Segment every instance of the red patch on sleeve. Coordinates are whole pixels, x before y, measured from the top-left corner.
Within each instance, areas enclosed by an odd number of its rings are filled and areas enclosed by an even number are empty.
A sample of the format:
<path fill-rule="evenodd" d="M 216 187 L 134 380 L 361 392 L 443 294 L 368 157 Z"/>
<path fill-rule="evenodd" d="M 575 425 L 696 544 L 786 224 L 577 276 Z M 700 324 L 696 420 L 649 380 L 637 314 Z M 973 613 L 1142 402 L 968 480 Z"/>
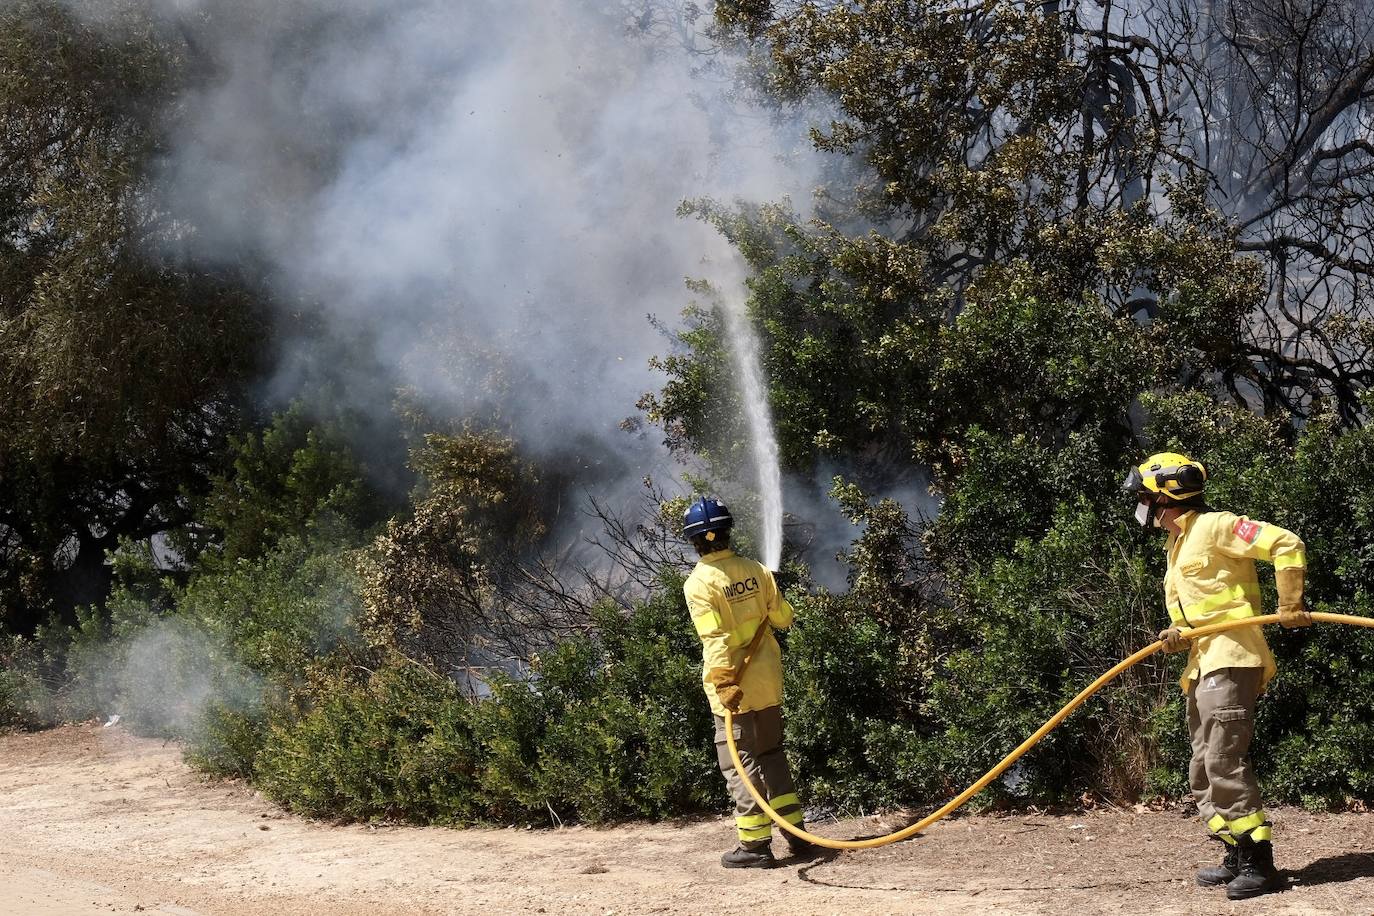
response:
<path fill-rule="evenodd" d="M 1259 534 L 1262 527 L 1259 523 L 1246 519 L 1239 519 L 1236 523 L 1233 530 L 1234 534 L 1239 538 L 1249 544 L 1254 544 Z"/>

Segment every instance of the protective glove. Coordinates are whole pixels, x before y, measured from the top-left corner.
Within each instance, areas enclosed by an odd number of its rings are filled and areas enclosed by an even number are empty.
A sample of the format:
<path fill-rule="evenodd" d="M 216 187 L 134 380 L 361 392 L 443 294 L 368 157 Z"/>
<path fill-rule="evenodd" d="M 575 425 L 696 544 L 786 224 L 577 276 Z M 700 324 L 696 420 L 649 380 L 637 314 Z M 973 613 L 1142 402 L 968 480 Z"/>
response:
<path fill-rule="evenodd" d="M 1308 626 L 1313 622 L 1310 613 L 1306 610 L 1303 598 L 1305 579 L 1305 569 L 1301 567 L 1290 567 L 1275 571 L 1275 576 L 1278 593 L 1278 613 L 1280 625 L 1287 628 Z"/>
<path fill-rule="evenodd" d="M 1279 623 L 1285 628 L 1306 627 L 1314 623 L 1310 613 L 1303 604 L 1297 605 L 1285 605 L 1278 608 Z"/>
<path fill-rule="evenodd" d="M 1164 643 L 1163 649 L 1169 653 L 1185 651 L 1189 648 L 1188 641 L 1183 637 L 1179 628 L 1171 627 L 1160 631 L 1157 638 Z"/>
<path fill-rule="evenodd" d="M 712 668 L 708 674 L 708 680 L 715 687 L 718 699 L 724 707 L 734 713 L 738 712 L 743 699 L 743 692 L 739 685 L 737 672 L 732 668 Z"/>
<path fill-rule="evenodd" d="M 717 695 L 721 702 L 721 704 L 733 714 L 737 714 L 744 697 L 742 689 L 737 685 L 728 685 L 717 689 Z"/>

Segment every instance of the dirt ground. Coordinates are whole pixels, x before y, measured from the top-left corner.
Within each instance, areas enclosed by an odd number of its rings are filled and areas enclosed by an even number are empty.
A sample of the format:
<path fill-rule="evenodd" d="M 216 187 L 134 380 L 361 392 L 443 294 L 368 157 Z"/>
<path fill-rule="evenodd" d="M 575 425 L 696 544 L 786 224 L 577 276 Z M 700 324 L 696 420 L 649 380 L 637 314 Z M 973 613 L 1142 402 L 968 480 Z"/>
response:
<path fill-rule="evenodd" d="M 46 916 L 105 913 L 238 914 L 544 913 L 789 914 L 1002 912 L 1036 914 L 1374 913 L 1374 815 L 1317 815 L 1277 810 L 1276 845 L 1292 889 L 1248 904 L 1229 904 L 1220 890 L 1195 887 L 1192 871 L 1215 856 L 1193 820 L 1175 812 L 1096 811 L 1070 816 L 1020 815 L 958 818 L 904 844 L 762 871 L 724 871 L 716 857 L 732 843 L 732 824 L 727 818 L 611 829 L 459 830 L 328 825 L 289 816 L 242 785 L 206 781 L 182 764 L 178 748 L 111 729 L 83 726 L 0 738 L 0 913 Z M 833 836 L 870 835 L 894 826 L 871 820 L 817 825 Z"/>

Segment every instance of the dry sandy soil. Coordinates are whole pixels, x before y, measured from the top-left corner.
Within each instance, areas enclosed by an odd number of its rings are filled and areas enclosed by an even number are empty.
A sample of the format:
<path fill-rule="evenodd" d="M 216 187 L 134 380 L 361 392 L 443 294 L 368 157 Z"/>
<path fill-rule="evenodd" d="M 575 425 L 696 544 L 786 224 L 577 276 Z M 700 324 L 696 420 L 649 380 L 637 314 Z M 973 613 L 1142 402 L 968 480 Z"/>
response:
<path fill-rule="evenodd" d="M 732 823 L 725 819 L 604 829 L 460 830 L 328 825 L 287 815 L 242 785 L 204 781 L 181 762 L 178 748 L 111 729 L 83 726 L 0 738 L 0 914 L 160 913 L 199 914 L 564 913 L 1042 913 L 1047 914 L 1374 913 L 1374 815 L 1311 815 L 1291 810 L 1277 811 L 1276 843 L 1292 889 L 1246 904 L 1229 904 L 1219 890 L 1195 887 L 1191 873 L 1214 855 L 1193 820 L 1175 812 L 1096 811 L 1070 816 L 1023 815 L 961 818 L 940 824 L 912 842 L 810 863 L 787 863 L 769 872 L 722 870 L 716 858 L 731 842 Z M 895 825 L 849 821 L 821 826 L 836 837 L 873 834 Z"/>

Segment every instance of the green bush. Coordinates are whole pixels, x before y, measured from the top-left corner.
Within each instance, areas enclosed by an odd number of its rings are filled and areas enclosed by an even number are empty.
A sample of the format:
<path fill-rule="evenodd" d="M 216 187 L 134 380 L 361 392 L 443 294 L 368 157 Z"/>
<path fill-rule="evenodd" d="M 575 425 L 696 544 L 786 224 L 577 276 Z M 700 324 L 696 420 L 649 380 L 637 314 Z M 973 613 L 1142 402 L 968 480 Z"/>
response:
<path fill-rule="evenodd" d="M 934 588 L 933 570 L 918 539 L 919 532 L 900 505 L 892 500 L 869 501 L 856 486 L 837 480 L 832 494 L 860 532 L 849 553 L 849 590 L 844 594 L 792 595 L 797 620 L 787 636 L 784 669 L 788 743 L 809 803 L 852 812 L 862 812 L 944 792 L 944 781 L 928 761 L 939 729 L 929 707 L 939 651 L 959 636 Z"/>
<path fill-rule="evenodd" d="M 1123 471 L 1104 459 L 1091 431 L 1075 433 L 1053 448 L 1024 438 L 1004 438 L 972 430 L 963 473 L 947 482 L 947 499 L 924 541 L 942 573 L 946 609 L 896 585 L 918 576 L 892 561 L 901 527 L 875 513 L 855 515 L 866 527 L 851 555 L 851 591 L 801 599 L 787 657 L 789 743 L 810 801 L 849 810 L 942 799 L 977 778 L 1103 671 L 1148 642 L 1168 622 L 1162 603 L 1163 535 L 1137 530 L 1115 488 Z M 1147 398 L 1149 449 L 1178 448 L 1203 459 L 1213 471 L 1213 504 L 1291 527 L 1309 544 L 1309 598 L 1318 608 L 1359 614 L 1373 604 L 1367 545 L 1374 541 L 1374 437 L 1318 418 L 1291 444 L 1275 424 L 1191 394 Z M 1253 755 L 1270 798 L 1321 806 L 1369 798 L 1374 780 L 1374 720 L 1359 700 L 1373 688 L 1374 634 L 1326 627 L 1304 632 L 1267 631 L 1281 670 L 1261 704 Z M 1189 749 L 1178 677 L 1183 659 L 1156 655 L 1105 688 L 1027 755 L 1016 774 L 1016 795 L 1060 801 L 1090 790 L 1114 798 L 1185 793 Z M 1268 608 L 1273 608 L 1272 574 L 1260 563 Z M 1011 792 L 1002 782 L 991 795 Z"/>
<path fill-rule="evenodd" d="M 334 654 L 362 653 L 356 625 L 361 605 L 353 551 L 348 549 L 287 536 L 259 558 L 213 567 L 175 594 L 176 618 L 192 622 L 206 634 L 207 648 L 228 650 L 233 663 L 296 700 L 309 693 L 319 667 L 330 668 Z"/>
<path fill-rule="evenodd" d="M 661 817 L 700 809 L 724 801 L 712 751 L 710 713 L 701 691 L 696 639 L 680 597 L 680 581 L 667 584 L 663 593 L 624 616 L 609 606 L 599 613 L 597 629 L 587 636 L 568 639 L 536 662 L 530 677 L 492 676 L 489 696 L 465 696 L 453 681 L 397 658 L 360 683 L 342 681 L 301 719 L 277 721 L 256 759 L 256 775 L 265 792 L 293 809 L 317 816 L 430 823 L 519 822 L 546 825 L 574 819 L 595 824 L 628 817 Z"/>
<path fill-rule="evenodd" d="M 256 777 L 264 793 L 292 810 L 315 816 L 362 820 L 388 819 L 422 823 L 462 823 L 476 820 L 486 808 L 476 780 L 482 757 L 471 730 L 471 704 L 454 683 L 419 666 L 398 659 L 381 668 L 364 683 L 340 682 L 310 713 L 295 721 L 281 721 L 272 726 L 256 759 Z"/>
<path fill-rule="evenodd" d="M 267 741 L 269 721 L 265 705 L 254 705 L 247 708 L 212 699 L 202 706 L 185 737 L 185 757 L 191 765 L 213 776 L 251 779 L 256 775 L 258 755 Z"/>
<path fill-rule="evenodd" d="M 0 730 L 41 728 L 56 724 L 60 720 L 55 693 L 44 680 L 41 654 L 33 641 L 16 636 L 0 636 Z"/>
<path fill-rule="evenodd" d="M 798 779 L 805 785 L 806 803 L 852 812 L 863 812 L 908 801 L 939 790 L 938 776 L 921 764 L 912 765 L 912 757 L 920 757 L 931 733 L 909 718 L 901 668 L 903 653 L 899 638 L 860 601 L 826 594 L 795 601 L 796 618 L 784 658 L 787 741 Z"/>
<path fill-rule="evenodd" d="M 482 683 L 438 672 L 361 639 L 357 540 L 306 525 L 258 544 L 252 557 L 207 553 L 183 583 L 169 581 L 146 550 L 124 545 L 113 557 L 121 584 L 107 605 L 0 645 L 0 727 L 27 727 L 118 712 L 139 732 L 180 737 L 193 764 L 213 774 L 248 778 L 291 809 L 316 816 L 423 823 L 600 823 L 722 809 L 729 803 L 715 765 L 709 708 L 700 686 L 700 650 L 674 574 L 634 607 L 599 606 L 581 631 L 508 672 L 489 672 Z M 790 591 L 798 618 L 784 639 L 787 731 L 791 759 L 807 804 L 847 813 L 943 800 L 983 773 L 1096 676 L 1153 638 L 1166 621 L 1161 598 L 1163 536 L 1137 529 L 1117 488 L 1126 459 L 1110 452 L 1108 427 L 1087 425 L 1064 437 L 1002 436 L 971 427 L 959 448 L 964 470 L 944 476 L 942 510 L 933 523 L 916 526 L 898 504 L 839 482 L 832 494 L 856 526 L 845 593 Z M 1374 435 L 1318 417 L 1292 438 L 1277 425 L 1194 394 L 1147 396 L 1148 441 L 1133 451 L 1174 448 L 1196 455 L 1211 467 L 1213 504 L 1292 527 L 1309 544 L 1309 600 L 1319 609 L 1374 614 Z M 1269 797 L 1323 808 L 1374 797 L 1374 720 L 1360 700 L 1374 689 L 1374 633 L 1321 628 L 1269 633 L 1281 670 L 1261 704 L 1253 756 Z M 1126 673 L 1066 721 L 981 800 L 1072 800 L 1085 791 L 1116 798 L 1185 793 L 1188 744 L 1177 678 L 1182 659 L 1159 655 Z M 1272 607 L 1272 576 L 1262 569 L 1261 580 Z"/>
<path fill-rule="evenodd" d="M 1020 441 L 974 436 L 969 472 L 960 477 L 933 531 L 967 643 L 949 640 L 934 681 L 931 714 L 939 721 L 939 741 L 906 735 L 905 749 L 960 787 L 983 772 L 1101 672 L 1150 640 L 1168 621 L 1162 606 L 1163 535 L 1135 530 L 1119 497 L 1110 491 L 1109 471 L 1069 439 L 1057 452 Z M 1147 397 L 1149 450 L 1178 449 L 1205 461 L 1212 473 L 1211 504 L 1291 527 L 1308 542 L 1310 602 L 1319 608 L 1353 614 L 1374 605 L 1366 545 L 1374 542 L 1374 441 L 1367 430 L 1342 430 L 1319 417 L 1290 444 L 1279 425 L 1197 395 Z M 1325 805 L 1369 797 L 1374 776 L 1374 719 L 1359 701 L 1374 685 L 1368 677 L 1374 634 L 1323 626 L 1307 632 L 1266 631 L 1281 671 L 1260 704 L 1253 758 L 1271 799 Z M 1186 792 L 1187 741 L 1183 699 L 1176 685 L 1183 659 L 1159 655 L 1127 672 L 1078 711 L 1025 758 L 1023 791 L 1045 798 L 1072 798 L 1084 790 L 1114 797 Z M 1268 610 L 1274 609 L 1272 573 L 1260 563 Z M 1039 490 L 1039 504 L 1015 496 Z"/>
<path fill-rule="evenodd" d="M 238 435 L 230 443 L 233 473 L 215 477 L 198 507 L 204 531 L 216 534 L 210 557 L 229 561 L 262 556 L 287 538 L 357 545 L 365 533 L 385 520 L 388 503 L 371 481 L 371 472 L 349 445 L 364 436 L 356 418 L 318 422 L 309 417 L 306 406 L 298 400 L 285 411 L 275 414 L 265 428 Z M 203 538 L 190 537 L 189 543 L 195 553 L 207 548 Z"/>
<path fill-rule="evenodd" d="M 945 730 L 939 768 L 962 784 L 975 779 L 1062 707 L 1087 684 L 1136 649 L 1152 641 L 1161 624 L 1157 618 L 1159 581 L 1135 553 L 1141 545 L 1126 523 L 1100 518 L 1086 502 L 1061 506 L 1043 538 L 1018 542 L 1010 555 L 971 572 L 964 579 L 958 605 L 975 639 L 972 645 L 949 654 L 937 682 L 935 706 Z M 1156 757 L 1160 736 L 1152 729 L 1154 711 L 1177 691 L 1165 660 L 1157 655 L 1122 674 L 1051 734 L 1022 761 L 1023 792 L 1053 798 L 1089 788 L 1115 798 L 1140 793 Z"/>
<path fill-rule="evenodd" d="M 499 699 L 524 690 L 538 697 L 540 709 L 535 783 L 542 801 L 559 817 L 572 816 L 594 824 L 629 817 L 658 817 L 699 810 L 723 802 L 722 787 L 715 765 L 712 718 L 701 685 L 699 644 L 681 597 L 680 580 L 673 580 L 652 600 L 641 604 L 626 617 L 613 607 L 601 608 L 593 637 L 569 641 L 538 661 L 534 679 L 520 684 L 508 683 L 496 694 Z"/>

